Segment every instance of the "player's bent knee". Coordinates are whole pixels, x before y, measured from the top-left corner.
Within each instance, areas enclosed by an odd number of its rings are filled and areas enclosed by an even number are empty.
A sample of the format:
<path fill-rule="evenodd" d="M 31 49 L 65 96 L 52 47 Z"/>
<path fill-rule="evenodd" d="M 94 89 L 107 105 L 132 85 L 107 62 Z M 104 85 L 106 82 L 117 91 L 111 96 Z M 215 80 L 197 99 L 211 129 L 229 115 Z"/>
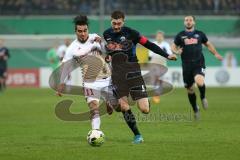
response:
<path fill-rule="evenodd" d="M 121 108 L 121 111 L 126 111 L 130 109 L 127 98 L 123 97 L 125 98 L 120 98 L 119 100 L 119 104 Z"/>
<path fill-rule="evenodd" d="M 204 84 L 204 76 L 200 75 L 196 75 L 194 78 L 197 85 L 199 86 L 203 86 Z"/>
<path fill-rule="evenodd" d="M 143 98 L 139 100 L 138 101 L 138 106 L 142 113 L 147 114 L 150 112 L 150 107 L 149 102 L 147 98 Z"/>
<path fill-rule="evenodd" d="M 141 111 L 142 113 L 147 114 L 151 111 L 150 110 L 149 107 L 144 107 L 146 108 L 142 108 Z"/>
<path fill-rule="evenodd" d="M 89 101 L 89 105 L 90 109 L 94 109 L 92 110 L 99 108 L 99 104 L 98 101 L 94 100 L 90 102 Z"/>
<path fill-rule="evenodd" d="M 126 103 L 120 103 L 121 112 L 122 111 L 126 111 L 130 109 L 129 105 Z"/>

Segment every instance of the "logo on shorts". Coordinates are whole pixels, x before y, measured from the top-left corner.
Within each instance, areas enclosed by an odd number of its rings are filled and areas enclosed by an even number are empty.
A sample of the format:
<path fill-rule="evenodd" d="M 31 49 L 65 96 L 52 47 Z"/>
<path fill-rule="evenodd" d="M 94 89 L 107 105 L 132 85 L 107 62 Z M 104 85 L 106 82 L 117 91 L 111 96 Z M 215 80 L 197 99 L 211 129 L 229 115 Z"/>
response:
<path fill-rule="evenodd" d="M 146 92 L 145 86 L 143 84 L 142 87 L 142 92 Z"/>
<path fill-rule="evenodd" d="M 205 69 L 203 68 L 202 67 L 201 71 L 204 75 L 205 73 Z"/>

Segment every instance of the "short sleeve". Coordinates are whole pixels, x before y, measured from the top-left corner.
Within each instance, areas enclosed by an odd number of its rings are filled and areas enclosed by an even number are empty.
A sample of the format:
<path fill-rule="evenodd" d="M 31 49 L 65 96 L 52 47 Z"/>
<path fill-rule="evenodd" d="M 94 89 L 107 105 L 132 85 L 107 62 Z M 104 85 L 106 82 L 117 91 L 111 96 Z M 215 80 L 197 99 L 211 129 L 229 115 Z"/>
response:
<path fill-rule="evenodd" d="M 107 30 L 103 33 L 103 37 L 106 42 L 107 42 L 111 41 L 111 37 L 109 33 L 108 34 L 108 30 Z"/>
<path fill-rule="evenodd" d="M 177 34 L 174 39 L 174 44 L 178 46 L 182 45 L 181 44 L 181 39 L 180 34 Z"/>
<path fill-rule="evenodd" d="M 139 43 L 141 36 L 139 32 L 133 29 L 131 29 L 129 28 L 131 38 L 134 44 L 135 42 L 135 44 Z"/>
<path fill-rule="evenodd" d="M 204 44 L 208 42 L 208 39 L 205 33 L 201 32 L 202 42 L 203 44 L 204 42 Z"/>

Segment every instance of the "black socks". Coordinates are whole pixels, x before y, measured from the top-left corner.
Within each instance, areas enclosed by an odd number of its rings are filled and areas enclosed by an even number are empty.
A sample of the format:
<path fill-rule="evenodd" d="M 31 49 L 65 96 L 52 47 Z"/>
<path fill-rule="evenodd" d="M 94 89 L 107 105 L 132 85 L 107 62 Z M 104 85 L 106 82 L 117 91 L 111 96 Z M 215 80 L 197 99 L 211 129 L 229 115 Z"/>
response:
<path fill-rule="evenodd" d="M 205 84 L 202 86 L 198 86 L 200 93 L 201 100 L 202 99 L 206 98 L 205 97 Z"/>
<path fill-rule="evenodd" d="M 198 108 L 196 102 L 196 97 L 195 93 L 188 93 L 188 97 L 189 101 L 192 106 L 193 110 L 195 113 L 198 112 Z"/>
<path fill-rule="evenodd" d="M 136 120 L 134 115 L 130 109 L 126 111 L 122 111 L 124 118 L 129 127 L 132 131 L 134 134 L 135 135 L 140 135 L 140 133 L 137 127 Z"/>

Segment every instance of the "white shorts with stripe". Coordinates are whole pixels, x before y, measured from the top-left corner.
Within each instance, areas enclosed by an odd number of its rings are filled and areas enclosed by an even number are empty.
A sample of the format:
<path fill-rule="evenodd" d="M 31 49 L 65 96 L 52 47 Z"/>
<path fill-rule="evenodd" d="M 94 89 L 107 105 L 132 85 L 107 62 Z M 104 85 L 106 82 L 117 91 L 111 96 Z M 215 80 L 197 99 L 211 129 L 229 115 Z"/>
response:
<path fill-rule="evenodd" d="M 102 99 L 105 101 L 110 101 L 112 105 L 113 104 L 117 102 L 117 100 L 114 95 L 112 86 L 111 79 L 110 77 L 106 77 L 108 78 L 99 79 L 93 82 L 84 82 L 83 87 L 84 85 L 84 93 L 87 103 L 89 103 L 94 100 L 97 100 L 95 101 L 99 102 L 101 98 Z"/>

